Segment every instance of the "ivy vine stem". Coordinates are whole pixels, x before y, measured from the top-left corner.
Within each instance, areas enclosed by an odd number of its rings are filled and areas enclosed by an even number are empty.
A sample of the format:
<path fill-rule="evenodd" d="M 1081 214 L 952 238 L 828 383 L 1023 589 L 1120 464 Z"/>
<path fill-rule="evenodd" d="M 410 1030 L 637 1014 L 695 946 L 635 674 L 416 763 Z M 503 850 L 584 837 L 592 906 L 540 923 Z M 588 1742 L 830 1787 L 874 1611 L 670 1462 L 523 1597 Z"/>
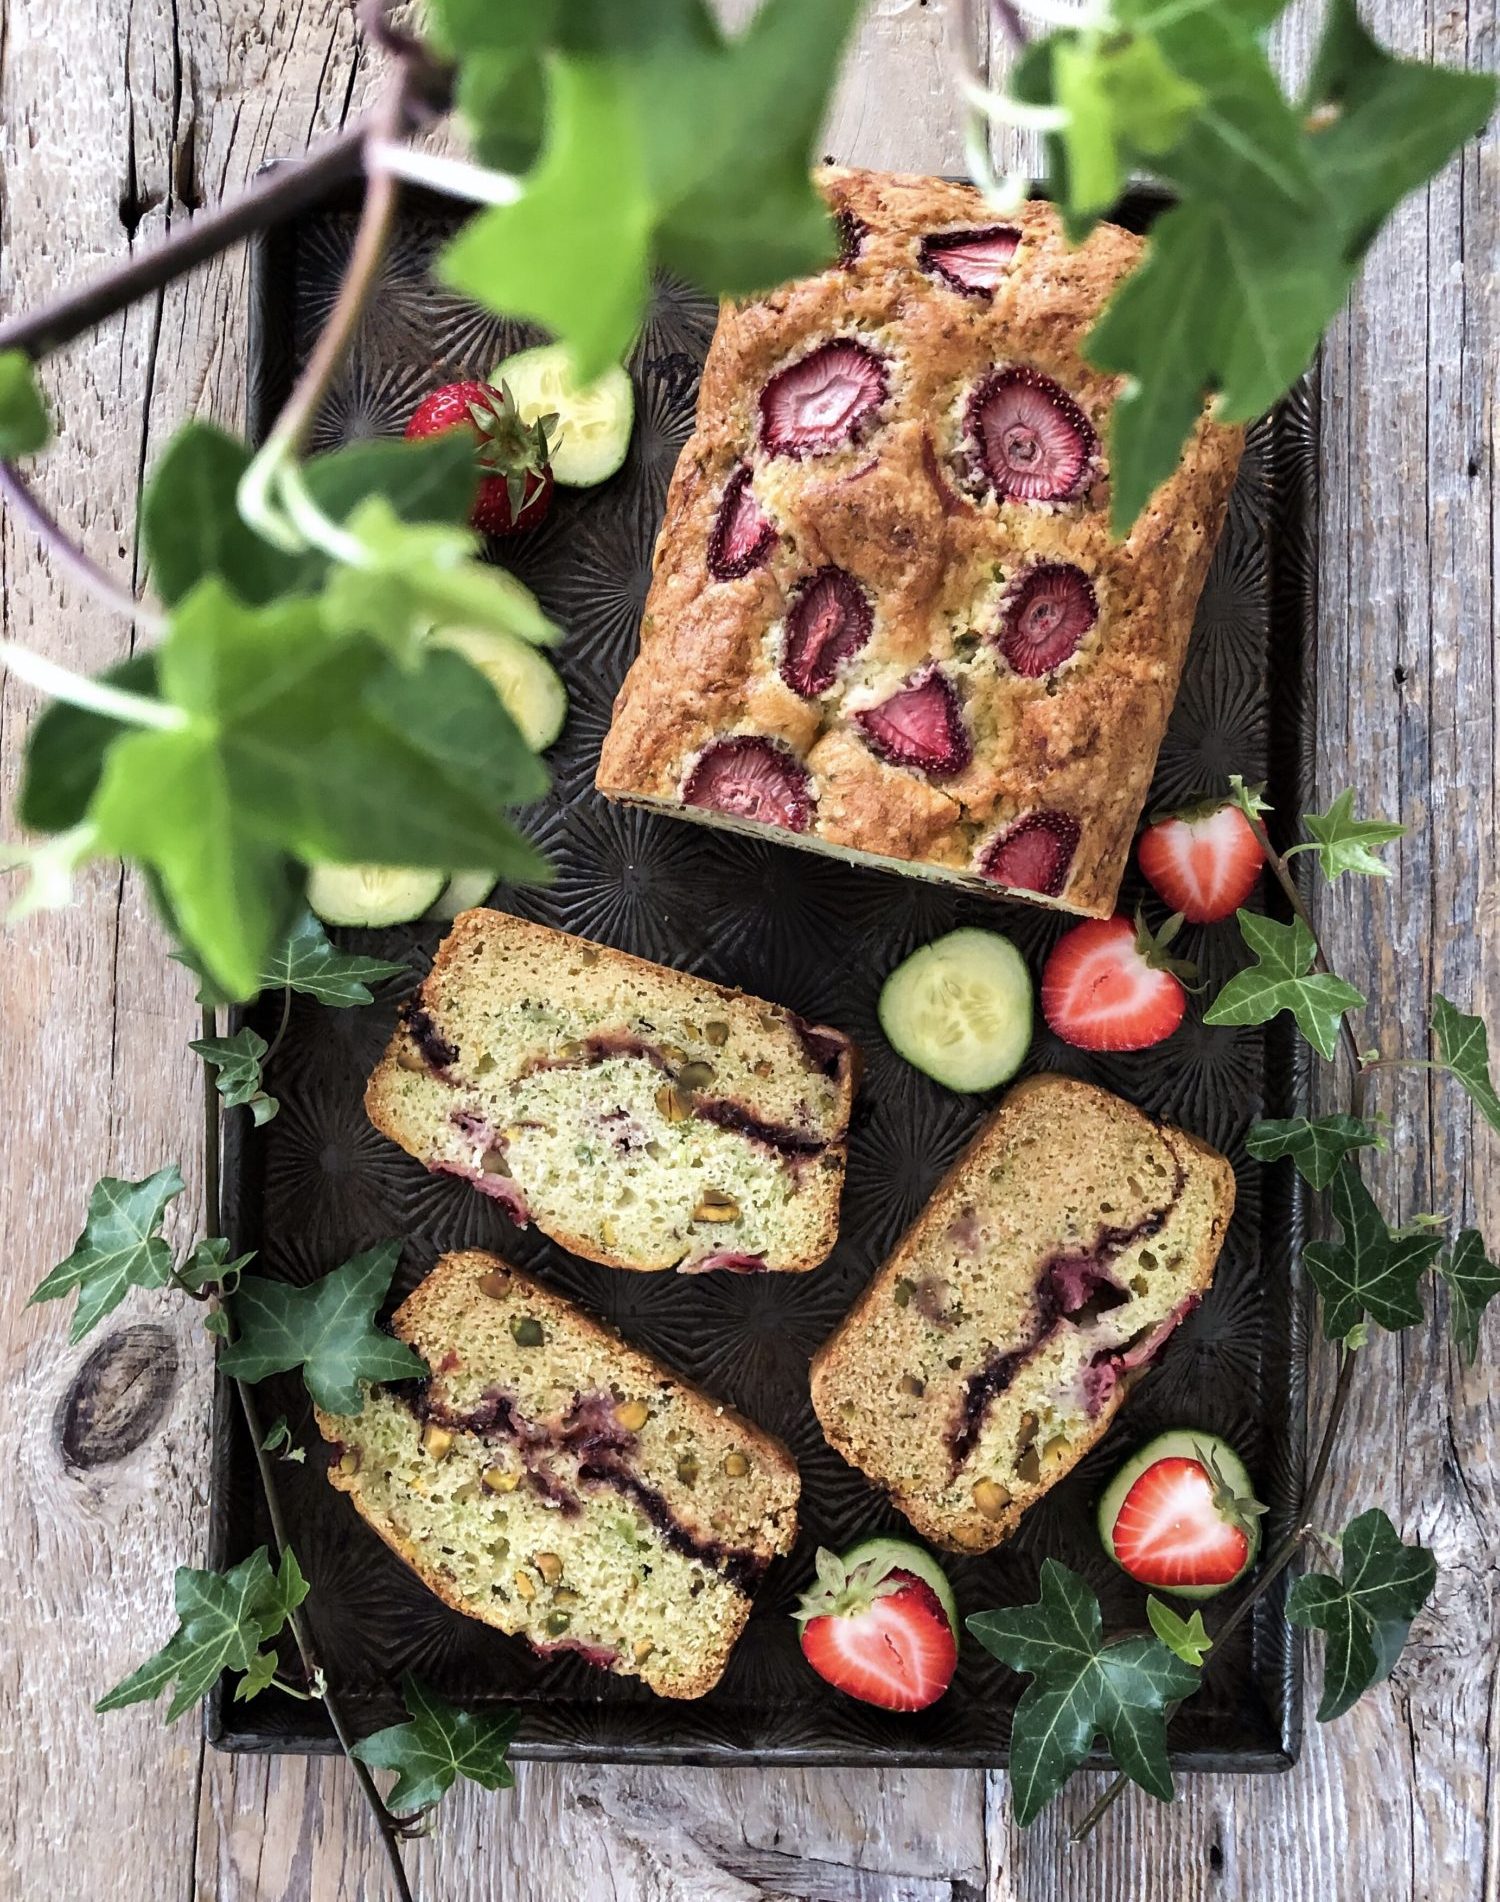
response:
<path fill-rule="evenodd" d="M 72 573 L 100 602 L 136 624 L 147 634 L 159 633 L 165 622 L 151 605 L 138 601 L 129 589 L 114 580 L 66 532 L 9 461 L 0 461 L 0 498 L 9 512 L 41 541 L 55 561 Z"/>

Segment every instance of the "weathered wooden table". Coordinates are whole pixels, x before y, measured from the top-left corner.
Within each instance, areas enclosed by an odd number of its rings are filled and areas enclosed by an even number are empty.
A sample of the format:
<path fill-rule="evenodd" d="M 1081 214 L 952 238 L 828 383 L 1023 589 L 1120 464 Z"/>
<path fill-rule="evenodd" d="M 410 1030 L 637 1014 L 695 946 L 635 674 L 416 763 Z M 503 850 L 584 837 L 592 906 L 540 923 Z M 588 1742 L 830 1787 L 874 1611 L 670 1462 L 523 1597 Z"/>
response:
<path fill-rule="evenodd" d="M 26 1309 L 27 1292 L 73 1242 L 88 1185 L 105 1170 L 135 1177 L 178 1157 L 192 1179 L 198 1132 L 190 982 L 165 951 L 136 879 L 96 867 L 75 906 L 11 934 L 0 959 L 1 1231 L 7 1270 L 0 1298 L 0 1531 L 8 1588 L 0 1680 L 0 1894 L 17 1897 L 375 1898 L 386 1893 L 379 1850 L 343 1763 L 223 1757 L 206 1750 L 191 1718 L 168 1730 L 150 1706 L 98 1720 L 89 1705 L 166 1632 L 172 1567 L 203 1555 L 210 1385 L 207 1344 L 179 1303 L 135 1297 L 114 1330 L 137 1328 L 139 1380 L 160 1381 L 165 1407 L 143 1443 L 123 1448 L 108 1417 L 66 1458 L 57 1413 L 81 1360 L 60 1307 Z M 1012 1828 L 1001 1774 L 737 1773 L 524 1767 L 511 1794 L 455 1793 L 411 1863 L 422 1896 L 446 1902 L 798 1898 L 811 1902 L 1244 1898 L 1494 1898 L 1500 1882 L 1493 1762 L 1500 1720 L 1497 1387 L 1485 1363 L 1468 1372 L 1432 1323 L 1371 1348 L 1329 1512 L 1377 1500 L 1438 1553 L 1441 1585 L 1394 1680 L 1326 1734 L 1311 1728 L 1300 1766 L 1280 1779 L 1190 1779 L 1172 1810 L 1132 1793 L 1084 1848 L 1068 1848 L 1065 1823 L 1100 1786 L 1090 1778 L 1024 1839 Z M 1494 131 L 1397 217 L 1325 350 L 1317 786 L 1409 822 L 1390 885 L 1342 880 L 1325 919 L 1337 958 L 1373 992 L 1368 1038 L 1419 1033 L 1431 986 L 1500 1024 L 1494 548 L 1497 521 L 1495 373 L 1500 150 Z M 11 0 L 0 6 L 0 309 L 11 310 L 155 237 L 254 171 L 345 119 L 369 85 L 346 0 L 266 7 L 246 0 Z M 99 562 L 139 580 L 133 527 L 142 472 L 185 416 L 242 417 L 247 264 L 234 253 L 74 346 L 46 374 L 61 434 L 39 486 Z M 874 0 L 827 135 L 837 157 L 906 169 L 961 170 L 962 148 L 943 37 L 961 0 Z M 1382 1092 L 1393 1141 L 1374 1166 L 1393 1210 L 1455 1209 L 1500 1237 L 1500 1148 L 1452 1090 L 1406 1079 Z M 124 653 L 129 632 L 100 612 L 8 522 L 0 546 L 4 634 L 91 671 Z M 1414 54 L 1493 68 L 1497 21 L 1487 0 L 1365 0 L 1381 36 Z M 33 696 L 8 681 L 0 690 L 6 811 Z M 1318 8 L 1299 4 L 1281 32 L 1288 68 L 1303 64 Z"/>

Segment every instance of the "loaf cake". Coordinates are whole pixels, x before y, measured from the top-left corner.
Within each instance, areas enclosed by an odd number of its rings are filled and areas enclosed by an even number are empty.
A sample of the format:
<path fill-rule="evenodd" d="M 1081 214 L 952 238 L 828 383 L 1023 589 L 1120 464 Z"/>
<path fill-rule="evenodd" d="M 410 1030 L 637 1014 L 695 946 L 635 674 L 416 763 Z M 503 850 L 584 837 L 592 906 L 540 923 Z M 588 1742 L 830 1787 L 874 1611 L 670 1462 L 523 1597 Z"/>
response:
<path fill-rule="evenodd" d="M 1140 258 L 1141 239 L 1105 224 L 1073 250 L 1052 207 L 1031 202 L 1000 224 L 973 188 L 934 179 L 830 169 L 821 179 L 845 240 L 842 259 L 821 275 L 723 310 L 703 371 L 695 428 L 672 477 L 636 659 L 618 697 L 596 778 L 606 796 L 740 829 L 778 828 L 788 842 L 1093 916 L 1110 915 L 1177 687 L 1191 624 L 1238 465 L 1243 432 L 1201 418 L 1180 464 L 1122 542 L 1109 539 L 1107 424 L 1120 381 L 1087 368 L 1079 347 L 1111 291 Z"/>
<path fill-rule="evenodd" d="M 1110 1093 L 1071 1079 L 1038 1076 L 1015 1087 L 991 1115 L 845 1321 L 813 1359 L 811 1397 L 826 1438 L 842 1456 L 879 1484 L 921 1534 L 950 1549 L 983 1551 L 1005 1539 L 1029 1505 L 1063 1476 L 1103 1434 L 1132 1384 L 1209 1286 L 1234 1203 L 1234 1175 L 1226 1159 L 1181 1130 L 1161 1126 Z"/>
<path fill-rule="evenodd" d="M 550 1653 L 570 1650 L 669 1697 L 700 1697 L 716 1683 L 749 1613 L 753 1593 L 769 1561 L 791 1549 L 800 1483 L 793 1459 L 778 1441 L 696 1390 L 557 1295 L 494 1256 L 477 1251 L 445 1255 L 394 1316 L 394 1331 L 423 1357 L 428 1379 L 371 1388 L 359 1416 L 316 1415 L 320 1430 L 335 1448 L 327 1476 L 394 1551 L 450 1606 Z"/>
<path fill-rule="evenodd" d="M 626 1270 L 807 1270 L 819 1264 L 835 1241 L 855 1071 L 853 1046 L 839 1031 L 812 1025 L 781 1007 L 497 911 L 478 909 L 460 913 L 367 1087 L 366 1109 L 378 1129 L 434 1170 L 459 1176 L 577 1254 Z"/>

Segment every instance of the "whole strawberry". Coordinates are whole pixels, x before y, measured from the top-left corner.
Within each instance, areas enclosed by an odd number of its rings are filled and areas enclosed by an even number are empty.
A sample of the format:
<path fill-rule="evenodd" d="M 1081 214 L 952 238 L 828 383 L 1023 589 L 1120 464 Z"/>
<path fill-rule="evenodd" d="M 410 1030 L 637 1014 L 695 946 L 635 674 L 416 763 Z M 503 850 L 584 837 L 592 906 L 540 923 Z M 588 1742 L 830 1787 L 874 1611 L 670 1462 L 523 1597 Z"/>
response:
<path fill-rule="evenodd" d="M 557 416 L 543 416 L 530 425 L 522 420 L 507 387 L 463 380 L 440 387 L 421 401 L 405 429 L 406 439 L 421 440 L 462 428 L 474 434 L 480 483 L 470 516 L 472 527 L 489 536 L 506 537 L 535 529 L 549 514 L 554 490 L 550 440 L 556 430 Z"/>

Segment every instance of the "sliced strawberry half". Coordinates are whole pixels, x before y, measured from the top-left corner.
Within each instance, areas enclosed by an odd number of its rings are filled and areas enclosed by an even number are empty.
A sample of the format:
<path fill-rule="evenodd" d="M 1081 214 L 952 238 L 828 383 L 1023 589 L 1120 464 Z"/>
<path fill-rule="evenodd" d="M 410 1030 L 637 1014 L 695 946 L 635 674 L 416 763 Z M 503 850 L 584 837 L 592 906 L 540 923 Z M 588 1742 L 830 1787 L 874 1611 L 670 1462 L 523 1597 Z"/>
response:
<path fill-rule="evenodd" d="M 829 564 L 800 583 L 787 613 L 780 672 L 787 684 L 803 698 L 812 698 L 832 686 L 841 667 L 867 644 L 873 625 L 873 612 L 869 597 L 849 573 Z"/>
<path fill-rule="evenodd" d="M 956 689 L 934 662 L 910 678 L 899 691 L 878 705 L 857 711 L 853 716 L 871 750 L 891 765 L 922 770 L 933 778 L 949 777 L 965 769 L 972 757 L 972 747 Z"/>
<path fill-rule="evenodd" d="M 1183 921 L 1177 916 L 1154 936 L 1141 919 L 1118 915 L 1106 920 L 1089 920 L 1067 932 L 1054 947 L 1043 970 L 1041 1001 L 1044 1018 L 1057 1035 L 1074 1046 L 1092 1050 L 1124 1051 L 1150 1047 L 1170 1036 L 1180 1024 L 1187 1004 L 1183 979 L 1193 981 L 1194 967 L 1169 958 L 1166 949 Z"/>
<path fill-rule="evenodd" d="M 1138 861 L 1142 874 L 1170 908 L 1192 923 L 1216 922 L 1230 917 L 1249 897 L 1258 882 L 1265 855 L 1245 814 L 1236 804 L 1214 801 L 1150 823 L 1138 844 Z"/>
<path fill-rule="evenodd" d="M 997 286 L 1010 265 L 1022 234 L 1014 226 L 996 225 L 972 230 L 931 234 L 923 238 L 919 251 L 920 267 L 942 277 L 955 288 L 966 292 L 987 293 Z"/>
<path fill-rule="evenodd" d="M 976 867 L 981 876 L 1010 889 L 1033 892 L 1046 897 L 1059 897 L 1066 883 L 1082 832 L 1078 821 L 1065 813 L 1043 809 L 1026 815 L 992 840 L 981 853 Z"/>
<path fill-rule="evenodd" d="M 968 410 L 968 434 L 978 469 L 1000 500 L 1010 498 L 1033 503 L 1070 499 L 1084 488 L 1097 447 L 1097 435 L 1078 404 L 1055 381 L 1027 367 L 1010 367 L 993 372 L 973 391 Z"/>
<path fill-rule="evenodd" d="M 761 736 L 745 735 L 723 738 L 708 745 L 690 768 L 681 793 L 686 804 L 801 833 L 807 829 L 814 805 L 809 776 L 800 761 L 782 743 Z"/>
<path fill-rule="evenodd" d="M 1017 673 L 1032 678 L 1048 675 L 1073 656 L 1098 619 L 1098 606 L 1094 587 L 1082 570 L 1069 563 L 1041 562 L 1024 571 L 1002 606 L 999 644 L 1004 657 Z"/>
<path fill-rule="evenodd" d="M 1107 1552 L 1130 1576 L 1141 1583 L 1190 1597 L 1208 1597 L 1237 1580 L 1253 1561 L 1259 1546 L 1259 1520 L 1266 1509 L 1255 1497 L 1247 1472 L 1232 1448 L 1212 1434 L 1176 1430 L 1160 1436 L 1124 1465 L 1101 1497 L 1098 1527 Z"/>
<path fill-rule="evenodd" d="M 929 1707 L 945 1692 L 952 1680 L 957 1662 L 957 1613 L 949 1583 L 931 1556 L 921 1548 L 899 1539 L 871 1539 L 840 1556 L 825 1548 L 817 1552 L 817 1582 L 804 1594 L 794 1615 L 800 1624 L 803 1655 L 825 1681 L 858 1700 L 889 1710 L 915 1711 Z"/>
<path fill-rule="evenodd" d="M 885 366 L 875 353 L 852 339 L 841 338 L 820 346 L 770 379 L 760 397 L 760 430 L 762 443 L 770 453 L 798 457 L 826 453 L 856 439 L 885 398 L 888 386 Z"/>
<path fill-rule="evenodd" d="M 750 572 L 767 558 L 776 540 L 776 529 L 761 510 L 750 485 L 752 473 L 748 466 L 742 465 L 733 473 L 725 487 L 708 544 L 707 559 L 709 569 L 715 580 L 726 581 L 739 578 Z"/>

